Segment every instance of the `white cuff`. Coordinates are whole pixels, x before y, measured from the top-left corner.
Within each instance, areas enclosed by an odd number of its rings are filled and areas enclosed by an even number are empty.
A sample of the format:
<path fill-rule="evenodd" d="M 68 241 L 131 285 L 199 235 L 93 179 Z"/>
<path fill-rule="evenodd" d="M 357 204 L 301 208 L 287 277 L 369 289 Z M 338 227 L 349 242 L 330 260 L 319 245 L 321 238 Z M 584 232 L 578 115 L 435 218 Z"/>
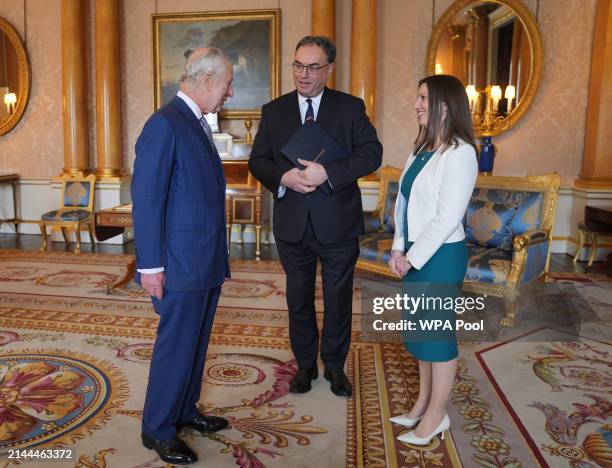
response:
<path fill-rule="evenodd" d="M 286 191 L 286 187 L 281 185 L 280 185 L 278 189 L 277 196 L 278 198 L 282 198 L 285 195 Z"/>
<path fill-rule="evenodd" d="M 152 274 L 162 272 L 164 271 L 164 267 L 157 267 L 159 268 L 140 269 L 136 270 L 140 273 L 143 274 Z"/>

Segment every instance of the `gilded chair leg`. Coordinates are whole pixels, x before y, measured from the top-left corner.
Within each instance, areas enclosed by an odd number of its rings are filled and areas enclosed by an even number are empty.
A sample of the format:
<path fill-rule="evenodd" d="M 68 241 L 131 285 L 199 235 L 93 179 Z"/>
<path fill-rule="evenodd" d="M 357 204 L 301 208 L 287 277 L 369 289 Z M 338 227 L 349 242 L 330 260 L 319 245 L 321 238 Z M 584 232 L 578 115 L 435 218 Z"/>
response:
<path fill-rule="evenodd" d="M 501 327 L 512 327 L 514 326 L 519 306 L 518 300 L 510 302 L 506 302 L 505 305 L 506 315 L 501 319 L 500 324 Z"/>
<path fill-rule="evenodd" d="M 80 226 L 77 224 L 76 223 L 74 227 L 77 244 L 77 245 L 74 252 L 75 254 L 79 254 L 81 250 L 81 241 Z"/>
<path fill-rule="evenodd" d="M 255 250 L 256 259 L 259 260 L 260 258 L 260 253 L 261 233 L 261 225 L 255 225 L 256 235 L 256 252 Z"/>
<path fill-rule="evenodd" d="M 89 223 L 88 226 L 89 235 L 90 237 L 90 241 L 92 245 L 92 250 L 95 246 L 96 241 L 94 232 L 93 223 Z"/>
<path fill-rule="evenodd" d="M 579 229 L 578 233 L 579 237 L 579 241 L 576 254 L 575 255 L 573 259 L 573 263 L 575 263 L 579 260 L 581 252 L 584 246 L 585 240 L 585 234 L 583 230 Z"/>
<path fill-rule="evenodd" d="M 44 223 L 43 222 L 39 222 L 40 231 L 41 231 L 42 244 L 40 248 L 40 250 L 44 252 L 45 251 L 47 250 L 47 240 L 46 227 Z"/>
<path fill-rule="evenodd" d="M 68 236 L 67 228 L 62 226 L 61 229 L 62 234 L 66 244 L 67 245 L 71 244 L 70 243 L 69 234 Z"/>
<path fill-rule="evenodd" d="M 591 267 L 596 257 L 597 253 L 598 244 L 597 240 L 597 236 L 596 234 L 592 232 L 591 235 L 591 252 L 590 257 L 588 262 L 588 266 Z"/>
<path fill-rule="evenodd" d="M 228 251 L 230 247 L 230 243 L 231 229 L 232 225 L 230 224 L 226 224 L 226 239 Z"/>

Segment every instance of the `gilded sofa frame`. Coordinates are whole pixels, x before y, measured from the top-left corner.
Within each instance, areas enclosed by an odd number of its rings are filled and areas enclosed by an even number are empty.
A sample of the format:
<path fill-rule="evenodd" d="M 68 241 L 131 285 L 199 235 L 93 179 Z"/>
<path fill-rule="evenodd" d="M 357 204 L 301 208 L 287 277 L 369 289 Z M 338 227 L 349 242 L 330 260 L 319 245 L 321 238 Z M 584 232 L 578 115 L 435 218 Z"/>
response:
<path fill-rule="evenodd" d="M 556 205 L 560 183 L 560 176 L 554 173 L 544 175 L 523 177 L 479 175 L 476 184 L 476 188 L 515 191 L 543 192 L 543 207 L 541 228 L 528 231 L 513 238 L 513 252 L 511 264 L 507 279 L 504 283 L 496 284 L 465 280 L 463 287 L 464 291 L 480 294 L 485 294 L 503 298 L 506 306 L 506 314 L 500 324 L 504 326 L 510 326 L 514 324 L 518 306 L 518 299 L 520 291 L 520 279 L 526 264 L 529 247 L 544 242 L 548 243 L 548 251 L 544 271 L 536 278 L 531 281 L 544 280 L 549 267 L 552 243 L 552 229 L 554 224 Z M 398 181 L 402 171 L 397 168 L 387 166 L 380 171 L 380 189 L 377 207 L 373 214 L 379 217 L 382 227 L 384 212 L 384 203 L 386 199 L 389 182 Z M 358 259 L 356 267 L 361 270 L 383 275 L 390 278 L 398 279 L 390 270 L 388 265 L 373 260 Z"/>
<path fill-rule="evenodd" d="M 501 322 L 501 326 L 510 326 L 514 324 L 518 306 L 518 299 L 520 291 L 520 280 L 526 264 L 529 247 L 544 242 L 548 243 L 548 251 L 544 271 L 536 278 L 531 281 L 544 280 L 548 272 L 552 247 L 552 229 L 554 224 L 556 205 L 560 183 L 560 176 L 555 173 L 543 174 L 545 175 L 520 177 L 506 176 L 489 176 L 479 175 L 475 186 L 480 189 L 539 192 L 543 193 L 543 207 L 541 228 L 528 231 L 513 238 L 513 254 L 509 273 L 505 283 L 495 284 L 465 280 L 462 290 L 479 294 L 485 294 L 503 298 L 506 304 L 506 315 Z"/>
<path fill-rule="evenodd" d="M 384 203 L 387 197 L 389 183 L 394 182 L 399 182 L 402 170 L 391 166 L 386 166 L 380 170 L 379 196 L 376 209 L 372 213 L 373 217 L 378 217 L 382 228 L 383 225 L 384 217 Z M 382 264 L 379 262 L 371 260 L 367 260 L 359 258 L 357 261 L 356 268 L 362 270 L 390 277 L 397 280 L 399 278 L 393 274 L 387 264 Z"/>

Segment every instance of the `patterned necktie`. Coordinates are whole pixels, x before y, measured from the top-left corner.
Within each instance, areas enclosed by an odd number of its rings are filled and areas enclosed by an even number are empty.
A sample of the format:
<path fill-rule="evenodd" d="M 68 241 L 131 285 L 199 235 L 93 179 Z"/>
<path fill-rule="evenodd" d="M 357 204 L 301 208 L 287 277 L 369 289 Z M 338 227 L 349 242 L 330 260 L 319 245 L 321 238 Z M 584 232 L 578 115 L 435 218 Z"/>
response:
<path fill-rule="evenodd" d="M 212 131 L 206 120 L 204 114 L 199 120 L 199 121 L 213 148 L 215 148 Z"/>
<path fill-rule="evenodd" d="M 309 98 L 305 100 L 308 104 L 308 108 L 305 115 L 305 123 L 309 121 L 314 121 L 314 111 L 312 105 L 312 99 Z"/>

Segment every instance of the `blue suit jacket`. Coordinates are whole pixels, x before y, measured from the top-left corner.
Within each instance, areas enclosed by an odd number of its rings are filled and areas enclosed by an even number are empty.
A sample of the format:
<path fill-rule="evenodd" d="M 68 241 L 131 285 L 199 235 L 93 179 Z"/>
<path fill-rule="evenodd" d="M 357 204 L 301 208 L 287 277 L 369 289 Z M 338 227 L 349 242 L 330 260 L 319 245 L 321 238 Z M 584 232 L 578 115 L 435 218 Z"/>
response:
<path fill-rule="evenodd" d="M 183 100 L 175 96 L 172 101 L 154 113 L 146 123 L 136 143 L 136 156 L 131 188 L 133 222 L 136 251 L 136 265 L 138 269 L 165 267 L 165 288 L 171 290 L 197 290 L 210 289 L 221 285 L 229 274 L 229 264 L 226 240 L 225 205 L 225 179 L 220 159 L 216 150 L 209 141 L 195 115 Z"/>

